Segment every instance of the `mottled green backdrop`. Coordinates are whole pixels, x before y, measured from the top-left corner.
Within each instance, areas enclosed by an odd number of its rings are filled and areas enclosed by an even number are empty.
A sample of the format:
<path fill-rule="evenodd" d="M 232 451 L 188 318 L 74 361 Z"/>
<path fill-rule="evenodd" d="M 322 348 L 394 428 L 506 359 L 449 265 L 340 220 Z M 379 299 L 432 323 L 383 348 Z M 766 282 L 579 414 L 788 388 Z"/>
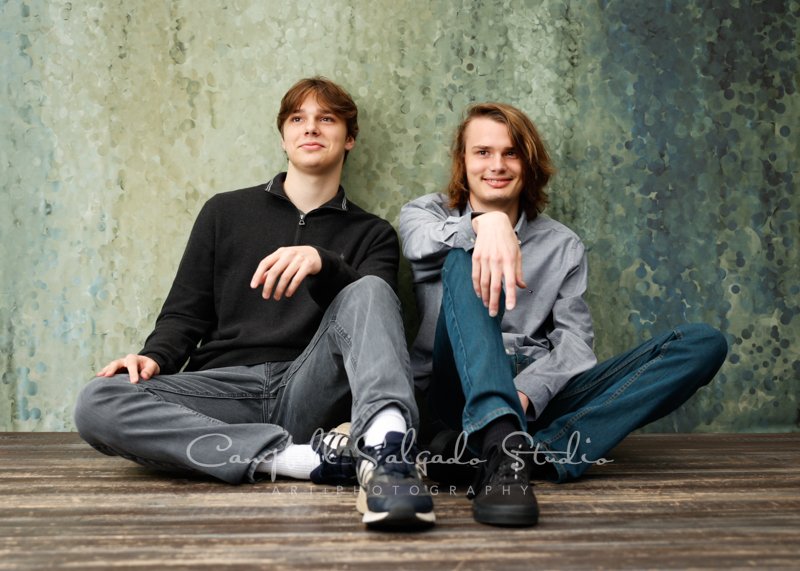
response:
<path fill-rule="evenodd" d="M 354 200 L 396 223 L 400 207 L 413 197 L 440 189 L 446 176 L 448 141 L 465 105 L 474 100 L 503 100 L 523 108 L 538 122 L 559 167 L 549 212 L 582 235 L 590 249 L 591 293 L 599 356 L 606 357 L 675 323 L 701 320 L 723 329 L 732 347 L 729 359 L 713 384 L 652 431 L 797 431 L 800 382 L 800 309 L 798 159 L 800 104 L 798 97 L 798 1 L 447 1 L 398 1 L 130 0 L 80 1 L 5 0 L 0 6 L 0 186 L 0 250 L 2 256 L 0 430 L 71 430 L 74 396 L 102 363 L 139 347 L 152 325 L 169 286 L 195 214 L 211 194 L 263 182 L 285 165 L 273 121 L 281 94 L 300 77 L 321 73 L 347 86 L 361 107 L 362 134 L 346 168 L 345 185 Z M 409 330 L 414 328 L 407 265 L 404 274 Z"/>

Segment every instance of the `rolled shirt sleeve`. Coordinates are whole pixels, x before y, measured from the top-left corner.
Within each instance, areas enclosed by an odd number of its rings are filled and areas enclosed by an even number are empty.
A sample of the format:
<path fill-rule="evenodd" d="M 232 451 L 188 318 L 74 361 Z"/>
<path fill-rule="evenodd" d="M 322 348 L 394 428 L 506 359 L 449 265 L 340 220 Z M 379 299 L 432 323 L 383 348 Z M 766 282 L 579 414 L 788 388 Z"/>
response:
<path fill-rule="evenodd" d="M 455 247 L 470 251 L 474 246 L 476 234 L 472 226 L 472 218 L 469 210 L 463 213 L 450 209 L 439 193 L 424 196 L 409 203 L 402 208 L 400 216 L 399 229 L 403 245 L 403 254 L 411 263 L 415 282 L 422 282 L 439 279 L 439 274 L 447 253 Z"/>

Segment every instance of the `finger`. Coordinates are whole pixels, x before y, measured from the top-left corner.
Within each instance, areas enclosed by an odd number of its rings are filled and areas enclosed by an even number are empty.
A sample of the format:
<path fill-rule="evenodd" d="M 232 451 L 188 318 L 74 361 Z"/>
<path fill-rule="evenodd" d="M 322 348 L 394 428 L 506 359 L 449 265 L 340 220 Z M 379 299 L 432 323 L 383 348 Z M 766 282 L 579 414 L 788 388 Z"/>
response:
<path fill-rule="evenodd" d="M 289 298 L 292 297 L 299 287 L 302 282 L 310 273 L 310 268 L 304 264 L 298 271 L 294 276 L 291 282 L 286 290 L 285 297 Z"/>
<path fill-rule="evenodd" d="M 522 271 L 522 257 L 518 255 L 516 265 L 516 284 L 518 287 L 526 289 L 528 284 L 525 283 Z"/>
<path fill-rule="evenodd" d="M 257 288 L 263 281 L 265 276 L 267 263 L 268 258 L 264 258 L 258 265 L 251 279 L 250 285 L 251 289 Z"/>
<path fill-rule="evenodd" d="M 262 292 L 262 297 L 265 299 L 269 299 L 273 292 L 275 285 L 286 269 L 290 261 L 283 256 L 276 260 L 272 266 L 266 273 L 266 277 L 264 281 L 264 286 Z"/>
<path fill-rule="evenodd" d="M 483 291 L 485 307 L 490 310 L 489 313 L 493 316 L 491 309 L 493 299 L 493 291 L 494 285 L 498 278 L 502 279 L 502 275 L 499 271 L 500 269 L 497 262 L 494 259 L 484 264 L 483 272 L 486 276 L 482 276 L 482 284 L 484 287 Z"/>
<path fill-rule="evenodd" d="M 97 374 L 97 376 L 110 377 L 118 371 L 122 365 L 122 359 L 117 359 L 104 366 Z"/>
<path fill-rule="evenodd" d="M 250 286 L 253 290 L 264 281 L 266 273 L 279 257 L 282 249 L 280 248 L 260 261 L 251 279 Z"/>
<path fill-rule="evenodd" d="M 147 358 L 142 358 L 143 363 L 144 365 L 141 370 L 141 377 L 143 380 L 147 380 L 151 379 L 153 375 L 157 373 L 158 364 L 151 359 Z"/>
<path fill-rule="evenodd" d="M 489 261 L 483 261 L 481 264 L 481 271 L 480 282 L 481 298 L 485 307 L 489 307 L 491 292 L 491 282 L 492 276 L 491 265 Z"/>
<path fill-rule="evenodd" d="M 284 293 L 299 269 L 301 262 L 296 258 L 288 264 L 286 268 L 282 273 L 280 278 L 277 283 L 272 297 L 277 301 L 283 297 Z"/>
<path fill-rule="evenodd" d="M 516 305 L 516 296 L 517 274 L 514 266 L 510 263 L 505 266 L 504 279 L 506 302 L 506 310 L 512 310 Z"/>
<path fill-rule="evenodd" d="M 473 288 L 475 292 L 477 297 L 481 298 L 481 287 L 480 283 L 481 273 L 481 264 L 480 257 L 473 254 L 472 263 L 472 280 Z"/>
<path fill-rule="evenodd" d="M 488 307 L 490 316 L 495 317 L 498 313 L 501 295 L 502 293 L 502 283 L 503 275 L 499 268 L 495 268 L 495 271 L 492 272 L 490 287 L 490 295 Z"/>
<path fill-rule="evenodd" d="M 129 375 L 130 382 L 134 384 L 138 383 L 139 379 L 138 360 L 138 355 L 131 355 L 126 356 L 124 360 L 125 367 L 127 368 Z"/>

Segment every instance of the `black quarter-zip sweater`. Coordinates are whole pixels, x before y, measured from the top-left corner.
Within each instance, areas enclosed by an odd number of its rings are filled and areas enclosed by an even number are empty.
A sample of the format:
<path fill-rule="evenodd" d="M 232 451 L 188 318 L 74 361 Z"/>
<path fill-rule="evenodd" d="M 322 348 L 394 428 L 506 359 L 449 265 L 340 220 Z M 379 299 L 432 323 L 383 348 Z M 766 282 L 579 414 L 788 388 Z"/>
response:
<path fill-rule="evenodd" d="M 319 326 L 323 313 L 335 296 L 347 285 L 366 275 L 374 275 L 383 279 L 396 290 L 399 248 L 396 232 L 388 222 L 365 211 L 348 200 L 341 186 L 336 197 L 317 209 L 302 215 L 287 197 L 283 187 L 286 175 L 282 173 L 265 185 L 218 194 L 208 200 L 197 217 L 171 289 L 153 330 L 140 353 L 154 359 L 159 365 L 161 374 L 177 373 L 188 359 L 185 370 L 189 371 L 294 359 L 305 349 Z M 315 247 L 321 255 L 322 269 L 317 275 L 308 276 L 291 298 L 263 300 L 261 288 L 250 289 L 250 281 L 260 261 L 281 246 L 306 245 Z"/>

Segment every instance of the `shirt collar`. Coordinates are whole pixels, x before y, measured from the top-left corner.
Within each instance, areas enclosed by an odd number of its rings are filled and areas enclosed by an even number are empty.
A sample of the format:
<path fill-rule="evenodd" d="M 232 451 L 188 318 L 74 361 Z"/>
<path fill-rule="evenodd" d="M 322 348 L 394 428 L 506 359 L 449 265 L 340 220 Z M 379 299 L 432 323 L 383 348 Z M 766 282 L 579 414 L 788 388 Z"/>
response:
<path fill-rule="evenodd" d="M 280 197 L 291 202 L 285 191 L 284 185 L 287 172 L 281 172 L 266 184 L 264 188 L 266 192 Z M 322 208 L 332 208 L 344 211 L 348 211 L 348 201 L 342 186 L 340 184 L 336 195 L 328 202 L 319 207 Z"/>

